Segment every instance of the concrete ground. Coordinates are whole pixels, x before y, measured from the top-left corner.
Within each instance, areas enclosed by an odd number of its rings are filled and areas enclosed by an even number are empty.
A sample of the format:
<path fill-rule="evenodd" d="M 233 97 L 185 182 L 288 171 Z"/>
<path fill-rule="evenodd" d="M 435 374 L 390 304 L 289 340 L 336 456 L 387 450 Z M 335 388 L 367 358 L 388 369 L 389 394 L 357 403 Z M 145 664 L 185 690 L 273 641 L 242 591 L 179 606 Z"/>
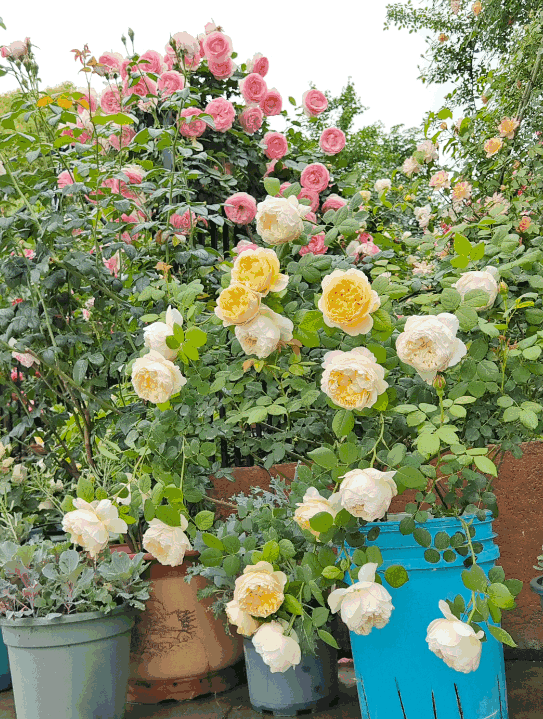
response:
<path fill-rule="evenodd" d="M 263 715 L 252 710 L 249 701 L 247 685 L 229 691 L 185 702 L 166 701 L 159 704 L 127 704 L 125 719 L 177 719 L 183 717 L 194 719 L 261 719 Z M 543 719 L 543 661 L 509 660 L 506 664 L 506 670 L 509 704 L 509 719 Z M 312 719 L 360 719 L 360 714 L 353 669 L 347 665 L 340 669 L 341 691 L 339 701 L 335 707 L 323 712 L 304 714 Z M 12 690 L 0 693 L 0 719 L 16 719 Z M 55 719 L 52 717 L 37 717 L 34 719 Z M 271 713 L 263 716 L 271 718 Z"/>

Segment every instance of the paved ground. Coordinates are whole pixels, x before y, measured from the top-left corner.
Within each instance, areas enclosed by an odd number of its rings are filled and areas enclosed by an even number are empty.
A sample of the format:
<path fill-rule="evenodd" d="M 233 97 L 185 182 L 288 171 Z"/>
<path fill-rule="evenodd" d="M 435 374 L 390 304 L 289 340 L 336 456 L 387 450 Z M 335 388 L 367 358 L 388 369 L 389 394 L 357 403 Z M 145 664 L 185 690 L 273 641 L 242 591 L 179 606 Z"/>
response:
<path fill-rule="evenodd" d="M 193 719 L 262 719 L 262 715 L 251 710 L 246 685 L 228 692 L 186 702 L 165 702 L 153 705 L 127 704 L 126 719 L 176 719 L 186 717 Z M 509 719 L 543 719 L 543 661 L 510 660 L 506 662 L 506 670 L 509 701 Z M 341 695 L 338 704 L 328 711 L 310 714 L 311 719 L 360 719 L 360 713 L 352 669 L 346 667 L 341 670 Z M 16 719 L 12 691 L 7 691 L 0 694 L 0 719 Z M 53 717 L 39 717 L 39 719 L 56 719 Z M 271 713 L 264 715 L 271 719 Z"/>

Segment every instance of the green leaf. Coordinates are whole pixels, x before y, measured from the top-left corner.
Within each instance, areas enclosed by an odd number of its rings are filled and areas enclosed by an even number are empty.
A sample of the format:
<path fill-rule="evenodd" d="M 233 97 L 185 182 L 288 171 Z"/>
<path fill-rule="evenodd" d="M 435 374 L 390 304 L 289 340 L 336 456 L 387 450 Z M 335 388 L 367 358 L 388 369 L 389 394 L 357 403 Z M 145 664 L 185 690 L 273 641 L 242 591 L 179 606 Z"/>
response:
<path fill-rule="evenodd" d="M 520 421 L 526 428 L 534 430 L 537 428 L 538 423 L 538 419 L 536 414 L 531 410 L 521 409 L 519 416 Z"/>
<path fill-rule="evenodd" d="M 281 539 L 279 542 L 279 547 L 281 556 L 288 558 L 293 558 L 296 554 L 296 550 L 293 544 L 290 540 L 286 539 Z"/>
<path fill-rule="evenodd" d="M 241 560 L 239 556 L 234 555 L 230 554 L 231 555 L 226 556 L 224 560 L 222 565 L 225 572 L 227 576 L 231 577 L 235 576 L 239 574 L 241 569 Z"/>
<path fill-rule="evenodd" d="M 387 465 L 391 467 L 397 466 L 401 464 L 405 457 L 407 451 L 405 445 L 399 443 L 394 445 L 388 453 L 387 458 Z"/>
<path fill-rule="evenodd" d="M 299 601 L 294 596 L 290 594 L 286 594 L 282 606 L 288 612 L 297 616 L 303 616 L 303 608 Z"/>
<path fill-rule="evenodd" d="M 467 589 L 484 593 L 486 591 L 488 584 L 488 580 L 483 570 L 478 565 L 474 564 L 468 569 L 462 571 L 462 580 Z"/>
<path fill-rule="evenodd" d="M 349 465 L 359 460 L 360 458 L 360 447 L 352 443 L 345 443 L 341 444 L 338 451 L 340 460 L 345 464 Z"/>
<path fill-rule="evenodd" d="M 343 579 L 345 573 L 338 568 L 339 567 L 333 566 L 328 566 L 322 570 L 322 576 L 328 579 L 334 580 L 339 579 Z"/>
<path fill-rule="evenodd" d="M 505 579 L 505 572 L 501 566 L 498 565 L 493 567 L 489 570 L 489 581 L 492 583 L 503 583 Z"/>
<path fill-rule="evenodd" d="M 317 310 L 312 310 L 305 312 L 299 325 L 302 330 L 312 333 L 316 332 L 324 326 L 323 316 L 321 312 Z"/>
<path fill-rule="evenodd" d="M 207 510 L 203 510 L 194 517 L 194 521 L 196 525 L 199 530 L 204 531 L 210 529 L 213 525 L 215 517 L 213 512 Z"/>
<path fill-rule="evenodd" d="M 441 293 L 440 300 L 442 305 L 444 309 L 448 311 L 452 311 L 456 310 L 459 306 L 461 302 L 461 297 L 460 293 L 456 290 L 452 288 L 447 288 Z"/>
<path fill-rule="evenodd" d="M 416 542 L 423 547 L 430 547 L 431 543 L 431 535 L 429 531 L 421 527 L 417 527 L 413 532 L 413 536 Z"/>
<path fill-rule="evenodd" d="M 334 524 L 334 519 L 330 513 L 326 512 L 319 512 L 310 518 L 309 522 L 310 526 L 314 531 L 321 532 L 327 532 Z"/>
<path fill-rule="evenodd" d="M 219 538 L 214 535 L 204 532 L 202 535 L 202 539 L 206 546 L 217 549 L 221 550 L 225 549 L 223 543 Z"/>
<path fill-rule="evenodd" d="M 477 313 L 473 308 L 463 305 L 456 310 L 455 314 L 459 321 L 461 329 L 468 331 L 474 328 L 478 323 L 478 317 Z"/>
<path fill-rule="evenodd" d="M 423 474 L 417 469 L 411 466 L 405 466 L 398 469 L 394 477 L 395 483 L 400 483 L 406 487 L 416 489 L 423 489 L 426 487 L 427 481 Z"/>
<path fill-rule="evenodd" d="M 385 570 L 384 577 L 385 579 L 391 587 L 398 588 L 404 585 L 409 579 L 408 573 L 403 566 L 399 565 L 392 565 Z"/>
<path fill-rule="evenodd" d="M 518 646 L 508 632 L 500 627 L 487 624 L 488 629 L 495 639 L 502 643 L 512 647 Z"/>
<path fill-rule="evenodd" d="M 373 563 L 377 563 L 378 566 L 381 566 L 383 562 L 383 558 L 382 557 L 381 552 L 378 546 L 373 545 L 367 547 L 365 551 L 366 553 L 367 561 Z"/>
<path fill-rule="evenodd" d="M 351 410 L 341 409 L 336 412 L 332 424 L 332 428 L 337 437 L 340 438 L 348 435 L 354 427 L 354 416 Z"/>
<path fill-rule="evenodd" d="M 442 551 L 448 548 L 450 544 L 450 538 L 448 534 L 444 531 L 440 531 L 435 535 L 434 540 L 434 545 L 438 551 Z"/>
<path fill-rule="evenodd" d="M 262 550 L 262 559 L 273 564 L 275 562 L 279 559 L 280 553 L 280 549 L 279 544 L 274 540 L 266 542 Z"/>
<path fill-rule="evenodd" d="M 192 327 L 186 331 L 185 336 L 185 341 L 184 348 L 187 343 L 194 347 L 200 347 L 205 345 L 207 341 L 207 334 L 203 331 L 197 327 Z"/>
<path fill-rule="evenodd" d="M 479 455 L 474 456 L 474 462 L 476 466 L 479 470 L 485 474 L 489 474 L 497 478 L 497 469 L 494 463 L 487 457 Z"/>
<path fill-rule="evenodd" d="M 454 249 L 456 253 L 460 255 L 469 256 L 472 250 L 472 246 L 468 238 L 463 235 L 459 233 L 455 233 L 454 240 Z"/>
<path fill-rule="evenodd" d="M 334 453 L 329 449 L 324 447 L 320 447 L 308 452 L 308 457 L 317 464 L 322 467 L 326 469 L 331 469 L 337 466 L 337 459 Z"/>
<path fill-rule="evenodd" d="M 212 567 L 221 566 L 223 559 L 223 555 L 221 551 L 213 548 L 209 548 L 202 551 L 199 557 L 199 561 L 205 566 L 208 567 Z"/>
<path fill-rule="evenodd" d="M 80 386 L 85 378 L 88 366 L 88 360 L 83 358 L 76 361 L 73 368 L 73 378 L 75 383 Z"/>
<path fill-rule="evenodd" d="M 317 630 L 319 638 L 323 641 L 334 648 L 339 650 L 339 646 L 333 636 L 329 632 L 319 629 Z"/>
<path fill-rule="evenodd" d="M 471 290 L 464 296 L 463 301 L 463 305 L 474 308 L 480 308 L 485 306 L 489 301 L 489 297 L 488 293 L 481 290 Z"/>
<path fill-rule="evenodd" d="M 439 562 L 440 560 L 440 553 L 434 549 L 430 548 L 431 549 L 427 549 L 424 553 L 424 557 L 427 562 L 435 564 Z"/>
<path fill-rule="evenodd" d="M 237 535 L 231 534 L 222 538 L 221 543 L 225 550 L 230 554 L 236 554 L 241 547 L 241 543 Z"/>
<path fill-rule="evenodd" d="M 488 594 L 491 601 L 500 609 L 509 609 L 515 607 L 515 603 L 514 598 L 507 587 L 503 584 L 499 583 L 491 583 L 488 589 Z"/>
<path fill-rule="evenodd" d="M 413 533 L 416 527 L 416 523 L 412 517 L 404 517 L 400 522 L 399 527 L 400 533 L 405 536 Z"/>
<path fill-rule="evenodd" d="M 180 516 L 180 509 L 167 505 L 160 505 L 155 508 L 155 517 L 168 526 L 177 527 L 181 525 Z"/>
<path fill-rule="evenodd" d="M 427 457 L 431 456 L 435 454 L 439 451 L 440 445 L 440 441 L 439 437 L 435 434 L 431 434 L 423 432 L 417 439 L 417 448 L 420 453 Z"/>
<path fill-rule="evenodd" d="M 323 626 L 327 621 L 330 614 L 329 608 L 321 607 L 317 607 L 313 610 L 311 619 L 312 619 L 313 626 L 318 627 Z"/>
<path fill-rule="evenodd" d="M 281 184 L 279 179 L 272 177 L 265 177 L 264 180 L 264 186 L 268 194 L 272 196 L 277 196 L 280 191 L 280 186 Z"/>
<path fill-rule="evenodd" d="M 78 480 L 77 489 L 77 497 L 87 502 L 92 502 L 94 498 L 94 488 L 92 482 L 81 475 Z"/>

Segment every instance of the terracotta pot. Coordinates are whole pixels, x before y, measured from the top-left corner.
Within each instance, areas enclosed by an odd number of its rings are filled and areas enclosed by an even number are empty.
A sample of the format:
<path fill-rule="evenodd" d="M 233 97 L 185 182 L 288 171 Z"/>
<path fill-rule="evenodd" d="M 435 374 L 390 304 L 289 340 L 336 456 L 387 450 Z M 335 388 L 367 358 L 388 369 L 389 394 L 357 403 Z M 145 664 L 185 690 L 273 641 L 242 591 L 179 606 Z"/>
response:
<path fill-rule="evenodd" d="M 187 700 L 203 694 L 222 692 L 234 687 L 244 681 L 243 644 L 240 635 L 227 635 L 224 617 L 215 618 L 211 609 L 213 599 L 199 600 L 196 592 L 208 585 L 204 577 L 193 577 L 189 583 L 184 581 L 188 566 L 197 559 L 198 551 L 186 553 L 184 564 L 175 567 L 163 566 L 150 554 L 145 555 L 145 561 L 153 561 L 143 576 L 153 582 L 146 609 L 137 616 L 131 639 L 129 685 L 127 698 L 128 702 L 156 703 L 166 699 Z M 112 548 L 118 551 L 122 544 Z"/>
<path fill-rule="evenodd" d="M 233 475 L 235 479 L 233 482 L 226 478 L 216 478 L 212 475 L 210 478 L 214 488 L 210 493 L 210 497 L 220 500 L 226 501 L 235 495 L 242 493 L 249 494 L 253 487 L 258 487 L 264 489 L 269 489 L 271 478 L 278 475 L 290 481 L 294 479 L 297 463 L 284 463 L 286 464 L 273 465 L 269 471 L 264 468 L 259 466 L 245 467 L 237 467 L 233 469 Z M 235 510 L 218 504 L 215 509 L 217 515 L 223 517 L 227 516 Z"/>

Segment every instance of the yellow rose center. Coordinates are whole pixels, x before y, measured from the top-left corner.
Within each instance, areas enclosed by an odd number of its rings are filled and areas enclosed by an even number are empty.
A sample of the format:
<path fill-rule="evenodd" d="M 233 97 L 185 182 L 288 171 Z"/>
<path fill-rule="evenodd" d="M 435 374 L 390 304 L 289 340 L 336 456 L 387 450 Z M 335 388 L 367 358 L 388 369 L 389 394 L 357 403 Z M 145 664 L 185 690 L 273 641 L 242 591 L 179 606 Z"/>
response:
<path fill-rule="evenodd" d="M 369 287 L 364 284 L 359 280 L 354 280 L 347 277 L 343 277 L 332 284 L 324 293 L 325 312 L 332 321 L 341 324 L 347 324 L 352 323 L 360 318 L 360 317 L 369 313 L 371 304 L 371 291 Z"/>
<path fill-rule="evenodd" d="M 246 252 L 241 255 L 235 266 L 235 279 L 240 282 L 246 284 L 255 291 L 259 292 L 263 292 L 269 289 L 273 283 L 273 271 L 269 261 L 263 257 L 256 256 L 252 253 Z"/>
<path fill-rule="evenodd" d="M 339 405 L 350 408 L 363 405 L 367 403 L 370 397 L 370 392 L 361 386 L 364 383 L 370 384 L 369 378 L 365 375 L 361 375 L 353 370 L 346 371 L 336 370 L 331 370 L 329 380 L 329 389 L 330 395 L 334 402 Z"/>
<path fill-rule="evenodd" d="M 223 290 L 218 299 L 218 304 L 224 316 L 232 320 L 236 319 L 245 313 L 250 307 L 254 297 L 248 289 L 241 285 L 233 285 Z"/>
<path fill-rule="evenodd" d="M 260 617 L 266 617 L 277 611 L 283 600 L 283 594 L 279 594 L 270 587 L 262 586 L 258 586 L 251 589 L 242 597 L 238 601 L 240 608 L 253 616 Z"/>
<path fill-rule="evenodd" d="M 407 353 L 419 367 L 423 367 L 431 371 L 439 368 L 440 364 L 440 358 L 436 351 L 434 343 L 429 339 L 425 337 L 422 337 L 408 342 Z"/>

